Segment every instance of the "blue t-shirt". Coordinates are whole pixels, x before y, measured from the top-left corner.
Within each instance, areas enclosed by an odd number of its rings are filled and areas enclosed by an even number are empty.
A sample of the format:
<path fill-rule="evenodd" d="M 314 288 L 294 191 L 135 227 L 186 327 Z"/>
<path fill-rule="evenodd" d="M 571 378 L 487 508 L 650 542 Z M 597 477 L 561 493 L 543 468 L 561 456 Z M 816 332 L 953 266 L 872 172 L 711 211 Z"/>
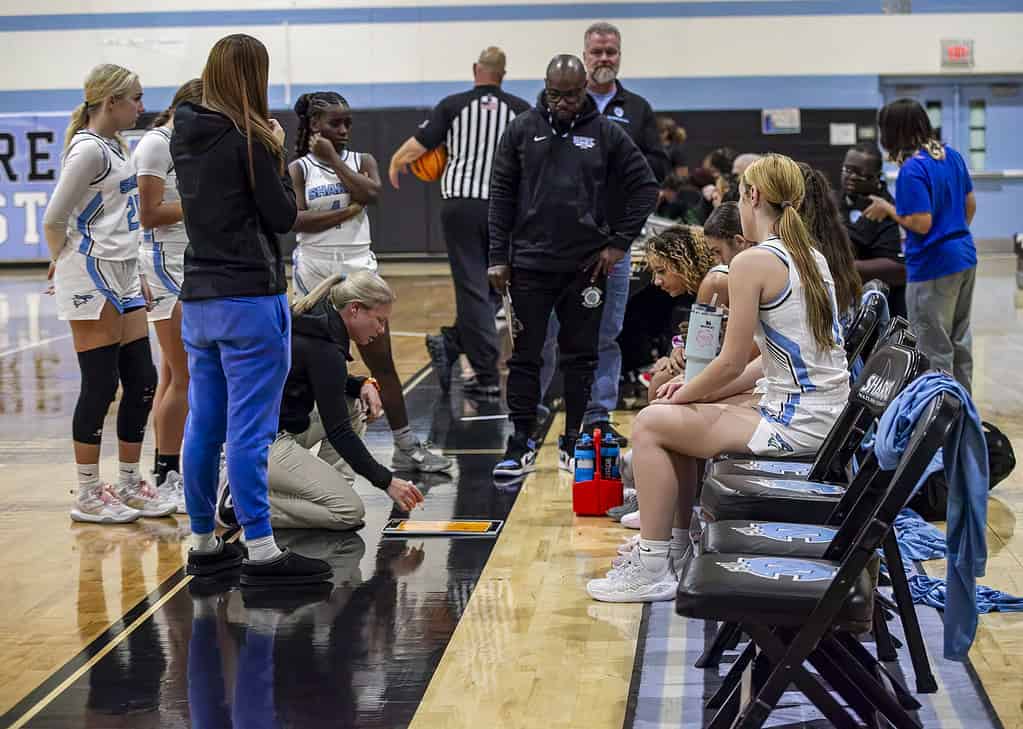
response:
<path fill-rule="evenodd" d="M 603 114 L 607 106 L 613 98 L 617 95 L 618 92 L 617 83 L 608 94 L 597 94 L 592 91 L 588 92 L 591 97 L 594 101 L 600 113 Z"/>
<path fill-rule="evenodd" d="M 973 189 L 972 182 L 963 158 L 956 150 L 945 145 L 946 158 L 942 160 L 935 160 L 924 150 L 919 151 L 902 165 L 896 183 L 896 212 L 900 216 L 929 212 L 932 216 L 932 225 L 926 236 L 907 230 L 904 249 L 908 282 L 929 281 L 966 270 L 977 264 L 976 250 L 966 219 L 966 197 Z"/>

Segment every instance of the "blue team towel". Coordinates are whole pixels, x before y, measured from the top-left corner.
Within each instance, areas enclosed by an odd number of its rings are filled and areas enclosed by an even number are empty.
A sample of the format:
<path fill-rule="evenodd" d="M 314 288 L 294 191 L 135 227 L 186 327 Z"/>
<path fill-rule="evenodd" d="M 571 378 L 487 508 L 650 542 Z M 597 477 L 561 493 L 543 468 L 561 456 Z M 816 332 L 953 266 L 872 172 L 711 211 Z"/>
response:
<path fill-rule="evenodd" d="M 931 472 L 943 467 L 948 488 L 947 547 L 948 568 L 947 572 L 944 651 L 946 659 L 964 661 L 975 636 L 977 622 L 976 577 L 983 576 L 986 564 L 986 522 L 988 491 L 988 469 L 986 443 L 978 414 L 970 396 L 955 380 L 943 373 L 928 373 L 910 384 L 891 404 L 878 423 L 875 452 L 882 470 L 895 469 L 906 447 L 917 422 L 931 401 L 942 392 L 949 392 L 963 403 L 963 414 L 952 427 L 944 448 L 935 455 L 918 487 Z"/>
<path fill-rule="evenodd" d="M 895 526 L 899 550 L 906 568 L 913 602 L 944 610 L 946 605 L 946 580 L 915 573 L 910 566 L 912 562 L 944 558 L 946 554 L 946 542 L 944 534 L 935 526 L 927 522 L 911 509 L 904 509 L 896 519 Z M 1023 611 L 1023 599 L 979 584 L 976 588 L 977 613 Z"/>

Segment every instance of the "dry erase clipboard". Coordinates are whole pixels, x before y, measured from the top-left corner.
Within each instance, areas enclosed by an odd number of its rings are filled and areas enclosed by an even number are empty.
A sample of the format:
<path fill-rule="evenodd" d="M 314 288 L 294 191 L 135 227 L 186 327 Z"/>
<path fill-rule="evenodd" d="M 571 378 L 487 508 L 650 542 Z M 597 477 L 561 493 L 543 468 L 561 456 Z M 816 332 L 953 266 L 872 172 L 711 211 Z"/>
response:
<path fill-rule="evenodd" d="M 388 537 L 425 536 L 495 538 L 502 528 L 504 522 L 500 520 L 427 520 L 393 519 L 388 521 L 382 532 L 383 536 Z"/>

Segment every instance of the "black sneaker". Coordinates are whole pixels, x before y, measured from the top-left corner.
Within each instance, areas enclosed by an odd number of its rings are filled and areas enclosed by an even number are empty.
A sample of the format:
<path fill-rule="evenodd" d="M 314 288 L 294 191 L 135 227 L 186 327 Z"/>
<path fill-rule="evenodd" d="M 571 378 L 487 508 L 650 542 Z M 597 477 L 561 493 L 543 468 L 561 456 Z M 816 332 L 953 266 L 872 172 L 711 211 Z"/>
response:
<path fill-rule="evenodd" d="M 449 351 L 446 338 L 443 334 L 439 335 L 426 334 L 425 343 L 430 357 L 431 363 L 437 375 L 442 392 L 448 393 L 450 389 L 452 370 L 454 359 Z"/>
<path fill-rule="evenodd" d="M 215 513 L 215 520 L 221 526 L 228 529 L 236 529 L 240 526 L 234 506 L 226 474 L 226 470 L 222 470 L 221 476 L 218 486 L 217 502 Z"/>
<path fill-rule="evenodd" d="M 245 547 L 236 542 L 229 543 L 221 541 L 221 549 L 215 552 L 199 552 L 189 549 L 187 561 L 186 574 L 196 576 L 207 576 L 234 569 L 242 565 L 243 560 L 247 553 Z"/>
<path fill-rule="evenodd" d="M 536 457 L 536 444 L 532 439 L 513 434 L 508 439 L 504 457 L 494 466 L 493 476 L 497 478 L 511 478 L 520 477 L 534 470 Z"/>
<path fill-rule="evenodd" d="M 330 564 L 322 560 L 305 557 L 284 548 L 278 557 L 267 561 L 254 561 L 247 559 L 242 563 L 241 584 L 245 586 L 275 586 L 309 584 L 330 581 L 334 575 Z"/>
<path fill-rule="evenodd" d="M 592 437 L 594 429 L 601 429 L 602 439 L 607 433 L 611 433 L 618 443 L 619 447 L 623 448 L 628 445 L 629 440 L 617 431 L 609 421 L 602 421 L 584 425 L 584 431 Z"/>

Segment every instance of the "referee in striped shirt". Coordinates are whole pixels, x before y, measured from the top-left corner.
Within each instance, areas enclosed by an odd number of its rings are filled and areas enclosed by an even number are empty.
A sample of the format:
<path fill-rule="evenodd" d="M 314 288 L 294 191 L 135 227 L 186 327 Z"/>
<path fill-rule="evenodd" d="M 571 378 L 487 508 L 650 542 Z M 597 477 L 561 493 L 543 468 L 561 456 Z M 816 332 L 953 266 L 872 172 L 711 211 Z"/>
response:
<path fill-rule="evenodd" d="M 488 47 L 473 66 L 474 86 L 471 90 L 447 97 L 438 104 L 414 136 L 405 141 L 391 158 L 389 172 L 392 185 L 397 189 L 399 174 L 426 152 L 443 144 L 447 147 L 447 163 L 441 178 L 442 224 L 455 288 L 456 319 L 454 328 L 442 327 L 440 335 L 427 335 L 427 346 L 444 391 L 449 389 L 452 365 L 460 353 L 465 353 L 476 374 L 475 380 L 466 384 L 466 394 L 487 397 L 500 396 L 498 368 L 499 345 L 495 322 L 495 311 L 487 276 L 489 250 L 488 213 L 490 177 L 497 144 L 508 123 L 517 115 L 531 108 L 526 101 L 501 90 L 500 86 L 505 74 L 506 55 L 499 47 Z"/>

